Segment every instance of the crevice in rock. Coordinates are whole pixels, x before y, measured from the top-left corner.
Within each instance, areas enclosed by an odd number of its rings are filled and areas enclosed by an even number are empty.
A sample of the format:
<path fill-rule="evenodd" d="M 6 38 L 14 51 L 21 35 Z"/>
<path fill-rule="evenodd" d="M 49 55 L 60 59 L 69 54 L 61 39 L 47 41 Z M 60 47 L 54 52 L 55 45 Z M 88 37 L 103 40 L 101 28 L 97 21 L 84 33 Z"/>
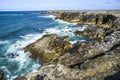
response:
<path fill-rule="evenodd" d="M 113 75 L 105 77 L 104 80 L 120 80 L 120 71 L 118 72 Z"/>
<path fill-rule="evenodd" d="M 119 46 L 120 48 L 120 44 L 115 44 L 114 47 L 113 45 L 109 51 L 111 51 L 117 49 Z"/>
<path fill-rule="evenodd" d="M 76 68 L 80 68 L 80 66 L 85 62 L 81 62 L 73 65 L 69 65 L 69 68 L 74 69 L 72 68 L 78 67 Z"/>
<path fill-rule="evenodd" d="M 115 16 L 111 15 L 106 15 L 108 16 L 104 16 L 103 19 L 103 24 L 105 24 L 111 20 L 113 23 L 116 18 Z"/>
<path fill-rule="evenodd" d="M 109 36 L 110 34 L 114 32 L 114 30 L 110 29 L 105 29 L 105 36 Z"/>
<path fill-rule="evenodd" d="M 77 52 L 78 54 L 78 49 L 80 45 L 78 43 L 74 43 L 76 44 L 73 44 L 73 48 L 71 48 L 68 52 L 71 54 Z"/>
<path fill-rule="evenodd" d="M 103 53 L 100 53 L 100 54 L 87 59 L 82 62 L 74 64 L 75 65 L 70 65 L 69 68 L 74 69 L 72 68 L 76 69 L 75 68 L 79 69 L 83 63 L 87 60 L 92 60 L 96 59 L 100 57 L 102 57 L 106 55 L 108 55 L 106 54 L 113 50 L 118 49 L 116 48 L 120 47 L 120 44 L 117 44 L 115 45 L 109 50 Z"/>
<path fill-rule="evenodd" d="M 98 18 L 99 20 L 98 16 L 95 20 L 96 24 L 98 23 Z"/>
<path fill-rule="evenodd" d="M 88 59 L 92 60 L 90 59 L 96 59 L 96 58 L 104 56 L 109 52 L 118 48 L 119 46 L 120 48 L 120 44 L 115 44 L 115 45 L 111 47 L 111 49 L 103 53 L 101 53 L 98 55 L 94 56 L 90 58 L 87 59 L 90 60 Z"/>
<path fill-rule="evenodd" d="M 95 59 L 99 57 L 101 57 L 107 54 L 105 53 L 101 53 L 98 55 L 94 56 L 90 58 L 88 58 L 88 60 Z"/>

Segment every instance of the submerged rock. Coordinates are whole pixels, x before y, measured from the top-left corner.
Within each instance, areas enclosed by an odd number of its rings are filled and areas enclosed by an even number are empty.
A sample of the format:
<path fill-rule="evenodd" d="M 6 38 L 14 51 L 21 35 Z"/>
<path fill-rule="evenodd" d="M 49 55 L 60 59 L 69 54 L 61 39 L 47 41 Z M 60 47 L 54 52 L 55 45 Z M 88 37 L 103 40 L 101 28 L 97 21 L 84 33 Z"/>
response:
<path fill-rule="evenodd" d="M 3 73 L 0 73 L 0 80 L 3 80 Z"/>
<path fill-rule="evenodd" d="M 45 35 L 40 39 L 24 48 L 25 52 L 29 51 L 32 55 L 30 57 L 35 59 L 38 58 L 40 59 L 43 64 L 52 62 L 53 61 L 61 55 L 67 51 L 72 48 L 72 45 L 69 41 L 69 37 L 67 36 L 59 37 L 55 34 L 47 34 L 49 35 Z"/>

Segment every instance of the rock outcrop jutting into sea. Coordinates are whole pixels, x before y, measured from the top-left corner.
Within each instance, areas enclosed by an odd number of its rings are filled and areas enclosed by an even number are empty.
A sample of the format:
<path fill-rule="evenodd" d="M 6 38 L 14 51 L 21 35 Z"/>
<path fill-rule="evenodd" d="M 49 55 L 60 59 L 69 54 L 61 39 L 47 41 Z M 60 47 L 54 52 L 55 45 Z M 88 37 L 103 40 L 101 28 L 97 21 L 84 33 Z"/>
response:
<path fill-rule="evenodd" d="M 67 36 L 59 37 L 55 34 L 44 35 L 42 38 L 24 48 L 24 50 L 29 52 L 32 54 L 31 57 L 37 59 L 35 58 L 39 58 L 42 64 L 42 67 L 37 71 L 39 72 L 30 73 L 22 77 L 17 79 L 18 80 L 120 80 L 120 12 L 118 11 L 69 11 L 51 11 L 43 13 L 46 14 L 52 14 L 57 16 L 56 19 L 60 19 L 69 22 L 77 23 L 79 25 L 89 25 L 84 31 L 80 31 L 78 30 L 74 32 L 75 35 L 88 37 L 92 39 L 91 41 L 87 42 L 78 42 L 74 44 L 69 43 L 69 37 Z"/>
<path fill-rule="evenodd" d="M 29 56 L 32 58 L 36 58 L 34 59 L 38 58 L 42 61 L 40 62 L 44 64 L 43 65 L 49 64 L 55 60 L 60 56 L 68 51 L 72 48 L 72 45 L 69 41 L 69 36 L 57 37 L 57 35 L 55 34 L 47 34 L 49 35 L 45 35 L 40 39 L 36 41 L 37 42 L 31 44 L 24 48 L 26 49 L 23 50 L 28 51 L 33 55 Z"/>

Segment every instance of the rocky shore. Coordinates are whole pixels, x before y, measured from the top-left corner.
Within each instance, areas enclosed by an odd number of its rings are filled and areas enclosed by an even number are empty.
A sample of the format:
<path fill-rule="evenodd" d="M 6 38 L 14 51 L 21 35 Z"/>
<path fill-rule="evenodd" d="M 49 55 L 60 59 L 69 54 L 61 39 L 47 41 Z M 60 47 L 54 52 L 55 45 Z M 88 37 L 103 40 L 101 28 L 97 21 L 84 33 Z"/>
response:
<path fill-rule="evenodd" d="M 30 52 L 31 54 L 30 58 L 37 59 L 37 58 L 41 61 L 42 65 L 42 66 L 37 72 L 31 73 L 16 79 L 17 80 L 120 80 L 120 15 L 119 17 L 120 13 L 119 11 L 97 11 L 99 12 L 91 11 L 52 11 L 48 12 L 41 13 L 43 14 L 52 14 L 57 16 L 56 19 L 60 19 L 69 22 L 73 23 L 77 23 L 79 25 L 88 25 L 88 26 L 84 31 L 80 31 L 78 30 L 74 32 L 75 35 L 88 37 L 92 39 L 91 41 L 85 42 L 78 42 L 72 45 L 69 41 L 69 36 L 58 37 L 56 34 L 51 34 L 45 35 L 40 39 L 33 43 L 25 47 L 24 50 L 26 52 Z"/>

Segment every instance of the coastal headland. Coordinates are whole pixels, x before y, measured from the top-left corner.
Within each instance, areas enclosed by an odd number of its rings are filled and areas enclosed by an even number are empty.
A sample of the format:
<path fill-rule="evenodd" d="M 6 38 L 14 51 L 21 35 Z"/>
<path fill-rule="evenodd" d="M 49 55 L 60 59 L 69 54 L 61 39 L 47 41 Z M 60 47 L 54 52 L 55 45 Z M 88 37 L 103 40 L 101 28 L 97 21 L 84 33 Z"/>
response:
<path fill-rule="evenodd" d="M 83 36 L 88 37 L 93 40 L 81 42 L 79 42 L 72 44 L 69 41 L 69 36 L 64 36 L 60 37 L 55 34 L 48 34 L 43 36 L 35 42 L 31 44 L 30 44 L 23 49 L 26 52 L 30 52 L 31 54 L 31 58 L 35 59 L 39 59 L 42 65 L 40 69 L 36 72 L 31 73 L 27 74 L 26 75 L 16 79 L 17 80 L 120 80 L 120 11 L 66 11 L 62 10 L 60 11 L 50 11 L 40 13 L 42 14 L 51 14 L 56 16 L 55 19 L 59 19 L 68 22 L 73 23 L 77 23 L 77 25 L 88 25 L 88 27 L 83 31 L 77 30 L 73 33 L 78 36 Z"/>

